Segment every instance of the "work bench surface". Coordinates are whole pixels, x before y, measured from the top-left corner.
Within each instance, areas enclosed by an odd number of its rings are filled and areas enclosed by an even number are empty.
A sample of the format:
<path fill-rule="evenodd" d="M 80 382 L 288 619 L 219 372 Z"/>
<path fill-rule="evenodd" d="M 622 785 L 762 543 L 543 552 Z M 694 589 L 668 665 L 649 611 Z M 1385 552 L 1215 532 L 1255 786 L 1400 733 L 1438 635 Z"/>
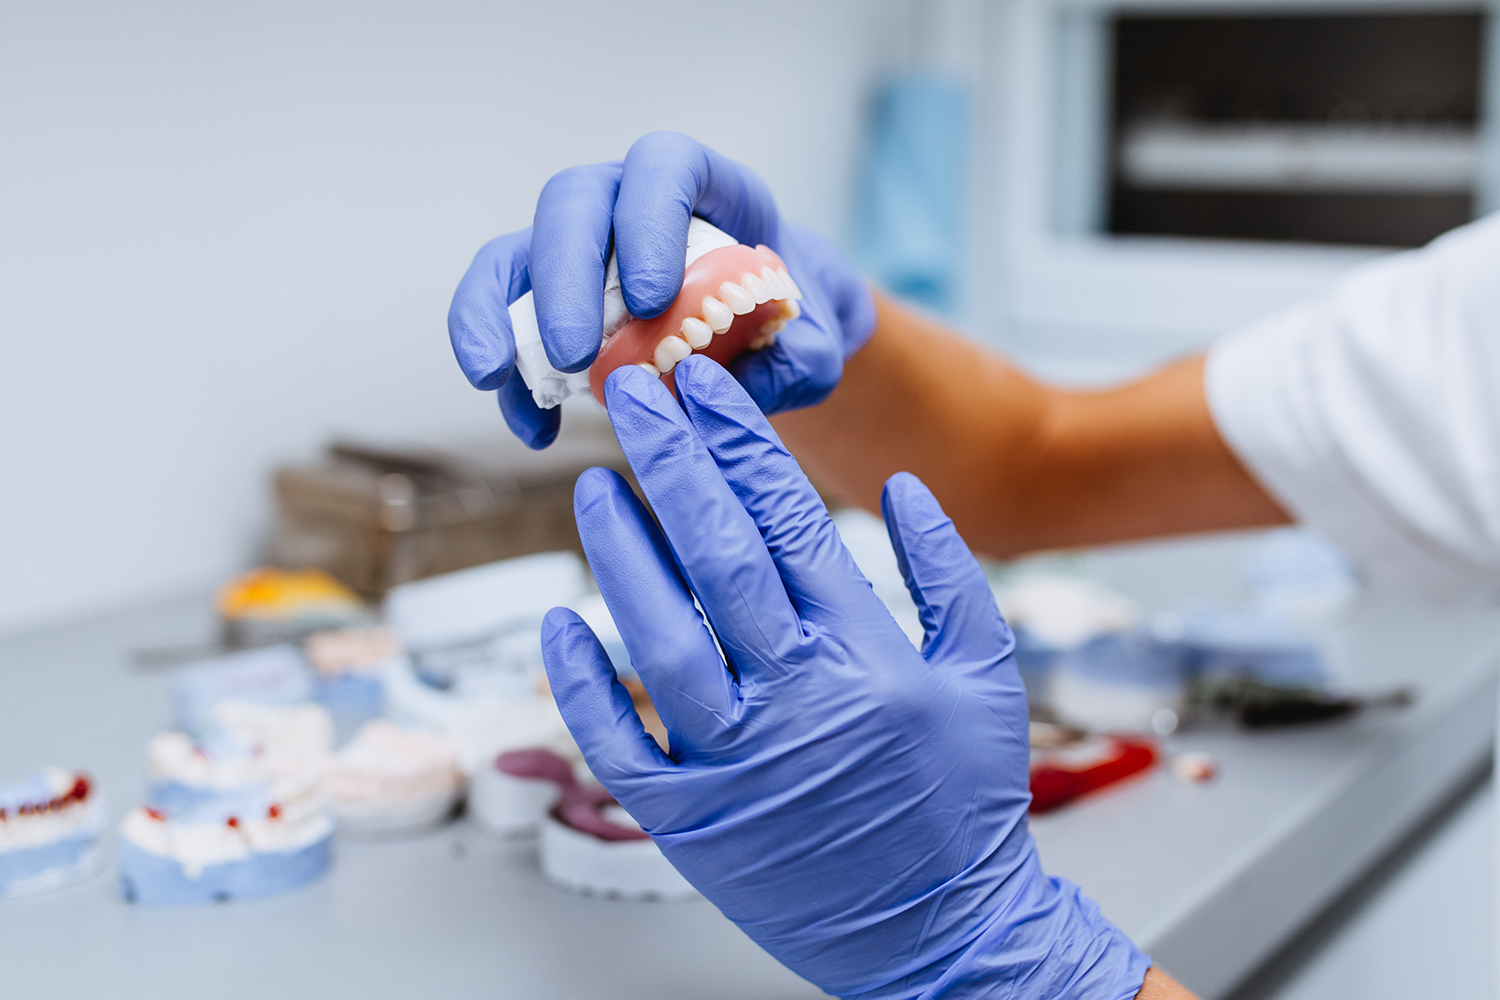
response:
<path fill-rule="evenodd" d="M 207 597 L 197 594 L 0 639 L 0 780 L 18 779 L 49 763 L 92 772 L 108 800 L 112 821 L 106 872 L 82 884 L 46 895 L 0 901 L 0 962 L 7 991 L 15 995 L 228 1000 L 280 998 L 621 998 L 797 998 L 823 995 L 764 954 L 709 903 L 629 903 L 574 895 L 551 886 L 539 873 L 534 844 L 494 839 L 463 820 L 417 837 L 384 840 L 340 838 L 332 873 L 315 884 L 273 899 L 196 907 L 150 908 L 127 904 L 117 895 L 113 831 L 124 811 L 143 799 L 143 748 L 150 734 L 170 726 L 170 670 L 140 666 L 138 650 L 211 643 L 215 627 Z M 1162 769 L 1032 821 L 1047 871 L 1076 881 L 1155 959 L 1209 999 L 1221 996 L 1426 819 L 1484 766 L 1494 735 L 1499 617 L 1494 611 L 1427 609 L 1368 594 L 1324 640 L 1332 672 L 1342 686 L 1370 692 L 1409 683 L 1418 693 L 1416 705 L 1293 730 L 1250 732 L 1228 728 L 1182 733 L 1169 740 L 1169 750 L 1206 750 L 1221 764 L 1217 781 L 1185 784 Z M 1100 576 L 1154 613 L 1191 601 L 1241 598 L 1240 562 L 1251 535 L 1105 549 L 1089 557 Z"/>

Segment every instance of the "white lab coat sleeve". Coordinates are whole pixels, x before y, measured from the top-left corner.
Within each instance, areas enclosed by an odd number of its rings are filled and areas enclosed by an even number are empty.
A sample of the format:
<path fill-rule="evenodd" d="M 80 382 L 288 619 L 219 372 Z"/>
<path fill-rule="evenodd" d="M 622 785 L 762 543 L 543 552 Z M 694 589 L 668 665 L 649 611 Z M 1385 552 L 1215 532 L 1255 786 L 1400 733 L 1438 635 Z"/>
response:
<path fill-rule="evenodd" d="M 1218 341 L 1207 355 L 1205 386 L 1211 412 L 1221 435 L 1251 473 L 1296 518 L 1322 531 L 1360 563 L 1370 578 L 1434 599 L 1500 596 L 1500 220 L 1499 213 L 1448 234 L 1421 250 L 1395 255 L 1357 269 L 1325 296 Z"/>

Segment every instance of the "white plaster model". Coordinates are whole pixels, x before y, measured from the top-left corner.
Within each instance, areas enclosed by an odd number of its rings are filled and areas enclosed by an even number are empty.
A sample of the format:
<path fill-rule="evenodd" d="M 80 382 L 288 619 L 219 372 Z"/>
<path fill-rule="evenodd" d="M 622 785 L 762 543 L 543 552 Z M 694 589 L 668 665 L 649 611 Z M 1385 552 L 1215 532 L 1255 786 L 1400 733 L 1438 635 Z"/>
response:
<path fill-rule="evenodd" d="M 539 633 L 542 619 L 552 607 L 571 604 L 586 593 L 586 572 L 581 558 L 573 552 L 549 552 L 491 563 L 395 587 L 386 599 L 385 611 L 418 677 L 430 687 L 460 696 L 524 697 L 534 693 L 542 673 Z"/>
<path fill-rule="evenodd" d="M 327 743 L 308 737 L 322 734 L 323 725 L 307 725 L 309 715 L 284 707 L 248 706 L 255 709 L 283 713 L 289 722 L 267 739 L 256 740 L 231 730 L 221 731 L 202 741 L 195 741 L 182 732 L 157 733 L 147 744 L 147 771 L 152 806 L 176 822 L 190 823 L 205 819 L 219 825 L 233 815 L 245 822 L 263 818 L 273 805 L 290 819 L 323 811 L 326 803 L 320 786 L 328 754 Z M 262 737 L 273 726 L 261 725 Z M 231 708 L 249 703 L 223 703 Z"/>
<path fill-rule="evenodd" d="M 289 889 L 321 875 L 331 862 L 332 821 L 323 806 L 321 745 L 306 738 L 311 727 L 304 721 L 260 726 L 277 752 L 232 731 L 220 729 L 196 745 L 181 733 L 160 734 L 148 746 L 151 804 L 131 811 L 122 822 L 119 858 L 121 892 L 127 899 L 145 904 L 204 902 L 261 896 Z M 295 720 L 295 708 L 279 708 Z"/>
<path fill-rule="evenodd" d="M 105 805 L 84 774 L 53 767 L 44 769 L 25 782 L 0 788 L 0 898 L 35 894 L 73 884 L 94 875 L 102 866 L 99 842 L 105 823 Z"/>
<path fill-rule="evenodd" d="M 547 357 L 541 340 L 532 292 L 528 291 L 509 307 L 509 311 L 517 352 L 517 367 L 538 406 L 545 409 L 554 407 L 569 397 L 590 394 L 589 370 L 568 374 L 556 370 Z M 606 340 L 631 319 L 624 302 L 616 256 L 612 251 L 607 266 L 604 291 L 603 336 Z M 684 266 L 689 265 L 711 250 L 737 245 L 737 240 L 695 215 L 689 222 Z"/>
<path fill-rule="evenodd" d="M 502 752 L 530 747 L 546 747 L 571 759 L 580 754 L 551 696 L 535 693 L 514 699 L 485 695 L 466 696 L 438 690 L 422 682 L 405 663 L 391 666 L 384 677 L 390 719 L 403 724 L 440 731 L 452 744 L 464 775 L 473 776 Z"/>
<path fill-rule="evenodd" d="M 275 773 L 284 774 L 320 769 L 333 747 L 333 724 L 328 710 L 319 704 L 267 705 L 229 699 L 214 706 L 209 715 L 218 731 L 232 734 L 258 747 Z"/>
<path fill-rule="evenodd" d="M 323 775 L 323 788 L 333 813 L 341 828 L 368 831 L 390 831 L 422 828 L 442 821 L 450 815 L 464 787 L 455 749 L 441 733 L 401 726 L 381 718 L 365 723 L 351 740 L 329 759 Z"/>
<path fill-rule="evenodd" d="M 548 879 L 566 888 L 587 894 L 630 900 L 680 901 L 695 898 L 700 894 L 670 863 L 652 840 L 606 841 L 572 828 L 549 815 L 542 822 L 539 847 L 542 871 Z M 621 806 L 606 807 L 608 820 L 619 825 L 640 828 Z"/>
<path fill-rule="evenodd" d="M 199 878 L 210 866 L 248 860 L 257 854 L 288 854 L 313 845 L 329 837 L 333 831 L 332 821 L 326 812 L 316 807 L 310 796 L 277 804 L 276 811 L 252 817 L 237 818 L 237 823 L 203 821 L 197 822 L 174 821 L 150 807 L 138 807 L 127 814 L 121 828 L 121 838 L 146 853 L 175 861 L 189 880 Z"/>
<path fill-rule="evenodd" d="M 557 785 L 550 781 L 507 774 L 492 766 L 479 768 L 471 780 L 466 814 L 482 829 L 501 838 L 535 837 L 543 820 L 560 798 L 561 791 Z"/>

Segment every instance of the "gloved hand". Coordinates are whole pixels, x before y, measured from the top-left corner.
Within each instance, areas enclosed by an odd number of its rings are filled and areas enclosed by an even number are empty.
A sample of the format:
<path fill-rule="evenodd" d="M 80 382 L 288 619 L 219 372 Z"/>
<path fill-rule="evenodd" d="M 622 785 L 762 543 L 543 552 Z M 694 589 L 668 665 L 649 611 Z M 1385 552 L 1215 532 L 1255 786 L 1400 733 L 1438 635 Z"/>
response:
<path fill-rule="evenodd" d="M 810 231 L 781 221 L 770 192 L 754 173 L 680 133 L 657 132 L 637 140 L 623 161 L 573 168 L 551 178 L 539 198 L 532 228 L 500 237 L 481 249 L 455 292 L 448 319 L 451 342 L 463 371 L 477 389 L 496 389 L 509 427 L 532 448 L 546 447 L 559 431 L 560 411 L 539 409 L 514 371 L 515 347 L 506 307 L 531 289 L 544 348 L 553 366 L 564 373 L 582 371 L 592 363 L 601 345 L 604 276 L 613 232 L 626 307 L 637 318 L 653 318 L 667 309 L 680 291 L 689 218 L 695 213 L 746 245 L 765 244 L 778 253 L 803 293 L 801 317 L 788 324 L 771 348 L 746 355 L 733 367 L 736 376 L 766 413 L 819 403 L 836 385 L 845 362 L 872 334 L 875 318 L 873 299 L 860 277 L 830 243 Z"/>
<path fill-rule="evenodd" d="M 930 493 L 908 473 L 886 483 L 883 510 L 900 565 L 927 632 L 921 653 L 913 648 L 847 553 L 823 504 L 750 397 L 713 361 L 692 355 L 675 370 L 680 407 L 662 384 L 633 366 L 613 372 L 606 385 L 609 417 L 662 530 L 618 474 L 595 468 L 580 478 L 574 499 L 579 529 L 602 594 L 671 738 L 667 754 L 647 735 L 597 638 L 573 611 L 553 609 L 542 626 L 546 668 L 561 711 L 594 773 L 695 886 L 772 955 L 823 989 L 842 997 L 1017 997 L 1125 1000 L 1140 990 L 1149 962 L 1072 884 L 1044 875 L 1027 824 L 1029 751 L 1027 699 L 1012 656 L 1014 644 L 980 568 Z M 713 634 L 693 604 L 697 596 Z"/>

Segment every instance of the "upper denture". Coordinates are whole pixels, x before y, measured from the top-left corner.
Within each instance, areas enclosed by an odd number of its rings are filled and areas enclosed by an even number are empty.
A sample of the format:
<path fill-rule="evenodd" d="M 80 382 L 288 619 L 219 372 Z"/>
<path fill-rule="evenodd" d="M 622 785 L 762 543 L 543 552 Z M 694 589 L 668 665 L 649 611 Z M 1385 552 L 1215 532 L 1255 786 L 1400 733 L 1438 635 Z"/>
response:
<path fill-rule="evenodd" d="M 602 403 L 604 381 L 610 372 L 627 364 L 637 364 L 660 375 L 667 375 L 687 354 L 698 351 L 725 365 L 747 351 L 769 347 L 786 322 L 801 314 L 795 300 L 801 296 L 779 256 L 765 246 L 723 246 L 703 254 L 686 267 L 681 292 L 667 311 L 650 320 L 631 319 L 606 339 L 590 372 L 590 388 Z"/>

